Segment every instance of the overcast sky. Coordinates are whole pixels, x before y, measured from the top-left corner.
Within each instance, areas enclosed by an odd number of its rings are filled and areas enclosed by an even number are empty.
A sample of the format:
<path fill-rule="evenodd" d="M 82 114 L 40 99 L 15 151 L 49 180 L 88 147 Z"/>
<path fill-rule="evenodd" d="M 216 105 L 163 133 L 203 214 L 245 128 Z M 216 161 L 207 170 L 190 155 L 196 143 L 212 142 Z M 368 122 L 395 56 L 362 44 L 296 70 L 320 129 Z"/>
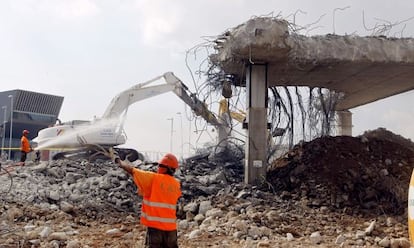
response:
<path fill-rule="evenodd" d="M 246 21 L 253 16 L 280 15 L 293 22 L 293 13 L 297 13 L 295 23 L 305 26 L 321 18 L 309 35 L 333 33 L 367 35 L 372 34 L 367 29 L 382 21 L 394 23 L 414 17 L 414 2 L 407 0 L 365 0 L 343 1 L 319 0 L 291 0 L 287 1 L 267 0 L 163 0 L 121 0 L 117 1 L 101 0 L 8 0 L 0 2 L 0 91 L 20 89 L 65 96 L 60 115 L 61 120 L 83 119 L 88 120 L 101 116 L 112 98 L 121 91 L 137 83 L 143 82 L 171 70 L 189 86 L 193 86 L 190 73 L 186 67 L 185 56 L 187 50 L 203 42 L 205 37 L 215 36 Z M 214 132 L 195 133 L 185 115 L 186 107 L 172 92 L 131 105 L 126 123 L 126 130 L 129 139 L 126 145 L 142 151 L 168 151 L 170 147 L 171 118 L 174 118 L 173 152 L 180 154 L 181 138 L 183 136 L 184 152 L 188 151 L 188 140 L 195 146 L 197 141 L 205 141 L 216 136 Z M 366 130 L 382 127 L 414 140 L 414 128 L 413 91 L 352 110 L 355 136 Z M 412 37 L 414 33 L 414 20 L 410 20 L 393 28 L 389 35 Z M 182 115 L 183 126 L 182 131 L 179 111 Z M 362 16 L 363 11 L 365 18 L 365 29 Z"/>

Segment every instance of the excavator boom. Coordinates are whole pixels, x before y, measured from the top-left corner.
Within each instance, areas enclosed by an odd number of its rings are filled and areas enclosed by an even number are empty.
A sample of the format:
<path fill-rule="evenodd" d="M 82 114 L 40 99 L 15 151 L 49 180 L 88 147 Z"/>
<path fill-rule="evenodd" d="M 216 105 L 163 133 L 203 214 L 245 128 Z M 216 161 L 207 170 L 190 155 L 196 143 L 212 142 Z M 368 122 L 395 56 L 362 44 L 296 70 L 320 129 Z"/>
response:
<path fill-rule="evenodd" d="M 181 81 L 177 80 L 173 80 L 176 76 L 171 76 L 172 72 L 168 72 L 160 76 L 152 79 L 146 82 L 138 84 L 120 93 L 114 97 L 105 111 L 101 119 L 108 119 L 117 118 L 131 105 L 136 102 L 168 92 L 172 91 L 176 88 L 183 87 Z M 148 86 L 149 84 L 159 80 L 164 78 L 167 84 L 158 85 L 152 86 Z"/>
<path fill-rule="evenodd" d="M 129 106 L 138 101 L 168 92 L 172 91 L 183 101 L 188 105 L 197 116 L 200 116 L 209 123 L 216 126 L 220 124 L 216 117 L 207 109 L 206 105 L 197 98 L 194 93 L 189 93 L 187 86 L 171 72 L 169 72 L 148 81 L 134 86 L 120 93 L 114 97 L 104 113 L 101 119 L 109 119 L 119 117 Z M 167 84 L 145 87 L 149 84 L 162 78 L 164 78 Z"/>

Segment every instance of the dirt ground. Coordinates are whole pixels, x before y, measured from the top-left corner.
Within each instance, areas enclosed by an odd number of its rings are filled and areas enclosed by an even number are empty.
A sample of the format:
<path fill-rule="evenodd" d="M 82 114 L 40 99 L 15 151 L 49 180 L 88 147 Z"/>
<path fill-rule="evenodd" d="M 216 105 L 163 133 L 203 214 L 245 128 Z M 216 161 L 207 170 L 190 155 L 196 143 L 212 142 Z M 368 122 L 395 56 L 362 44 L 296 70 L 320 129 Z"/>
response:
<path fill-rule="evenodd" d="M 16 219 L 14 229 L 8 230 L 0 229 L 0 247 L 4 248 L 27 247 L 114 247 L 119 248 L 144 247 L 145 228 L 137 223 L 136 219 L 128 215 L 119 214 L 115 217 L 108 216 L 98 220 L 76 217 L 48 212 L 30 207 L 22 207 L 24 214 Z M 185 248 L 206 247 L 277 247 L 340 247 L 335 241 L 338 236 L 337 231 L 342 229 L 355 230 L 365 229 L 368 223 L 375 219 L 380 223 L 373 234 L 377 236 L 388 236 L 395 238 L 408 237 L 406 224 L 399 224 L 392 230 L 386 225 L 388 221 L 385 216 L 378 216 L 371 214 L 352 210 L 334 211 L 329 210 L 324 214 L 313 214 L 304 207 L 299 207 L 300 210 L 286 209 L 287 219 L 276 221 L 268 226 L 279 226 L 284 228 L 275 228 L 280 235 L 277 241 L 253 241 L 239 240 L 230 235 L 204 234 L 192 240 L 183 235 L 189 231 L 179 231 L 179 247 Z M 24 226 L 33 221 L 34 225 L 40 219 L 46 220 L 49 225 L 57 229 L 76 229 L 76 246 L 70 246 L 68 242 L 61 242 L 61 246 L 44 245 L 34 245 L 30 243 L 28 238 L 24 231 Z M 316 230 L 324 230 L 324 244 L 315 244 L 306 239 L 305 234 L 309 228 Z M 380 247 L 374 243 L 370 245 L 358 245 L 352 243 L 343 247 Z M 295 239 L 290 241 L 284 238 L 288 232 L 294 235 Z M 294 217 L 288 213 L 291 212 L 301 212 L 302 218 Z M 393 222 L 404 222 L 405 218 L 396 216 Z M 113 234 L 107 234 L 112 229 L 119 229 L 120 232 Z M 36 216 L 34 222 L 29 216 Z M 19 242 L 12 241 L 10 240 L 19 240 Z M 289 225 L 284 226 L 288 221 Z"/>

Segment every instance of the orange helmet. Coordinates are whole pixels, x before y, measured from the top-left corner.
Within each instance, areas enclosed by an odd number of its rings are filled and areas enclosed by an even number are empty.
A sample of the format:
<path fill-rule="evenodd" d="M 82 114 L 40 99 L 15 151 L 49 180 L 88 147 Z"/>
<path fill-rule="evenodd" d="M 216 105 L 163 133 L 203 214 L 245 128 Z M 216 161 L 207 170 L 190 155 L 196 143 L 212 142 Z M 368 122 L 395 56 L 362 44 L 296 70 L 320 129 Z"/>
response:
<path fill-rule="evenodd" d="M 24 129 L 22 133 L 25 134 L 29 134 L 29 131 L 25 129 L 25 131 Z"/>
<path fill-rule="evenodd" d="M 177 169 L 178 167 L 178 161 L 176 157 L 171 153 L 166 153 L 157 163 L 168 167 L 173 169 Z"/>

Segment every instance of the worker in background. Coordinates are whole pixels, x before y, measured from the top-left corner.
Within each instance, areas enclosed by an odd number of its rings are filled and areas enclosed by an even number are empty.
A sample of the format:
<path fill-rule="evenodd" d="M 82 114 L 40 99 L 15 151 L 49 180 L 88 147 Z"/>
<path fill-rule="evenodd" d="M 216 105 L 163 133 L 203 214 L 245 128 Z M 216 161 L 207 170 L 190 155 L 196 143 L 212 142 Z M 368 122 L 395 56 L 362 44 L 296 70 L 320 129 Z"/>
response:
<path fill-rule="evenodd" d="M 29 131 L 27 130 L 23 130 L 21 139 L 21 143 L 20 147 L 21 155 L 20 161 L 22 166 L 24 166 L 27 158 L 27 154 L 33 150 L 30 143 L 28 138 L 27 137 L 28 133 L 29 135 Z"/>
<path fill-rule="evenodd" d="M 112 159 L 124 170 L 132 176 L 134 182 L 138 189 L 138 193 L 143 197 L 140 222 L 146 226 L 147 230 L 145 243 L 146 247 L 157 247 L 174 248 L 178 247 L 177 236 L 176 211 L 177 201 L 181 195 L 180 184 L 178 180 L 173 177 L 175 170 L 179 167 L 177 157 L 170 153 L 166 153 L 158 162 L 158 173 L 141 170 L 133 167 L 127 162 L 122 160 L 115 156 Z"/>
<path fill-rule="evenodd" d="M 38 149 L 35 154 L 36 154 L 36 156 L 34 161 L 37 165 L 39 163 L 40 159 L 40 152 Z"/>

